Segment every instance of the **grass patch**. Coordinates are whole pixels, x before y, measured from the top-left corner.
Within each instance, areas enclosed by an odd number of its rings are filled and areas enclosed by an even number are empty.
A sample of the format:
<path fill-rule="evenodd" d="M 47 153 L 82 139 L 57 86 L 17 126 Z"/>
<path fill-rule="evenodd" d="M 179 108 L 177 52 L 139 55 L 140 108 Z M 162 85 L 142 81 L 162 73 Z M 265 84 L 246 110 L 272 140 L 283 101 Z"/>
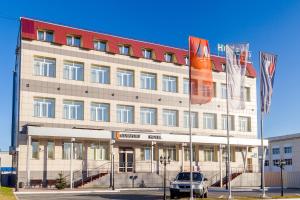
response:
<path fill-rule="evenodd" d="M 16 199 L 13 193 L 13 188 L 4 187 L 0 187 L 0 200 L 16 200 Z"/>

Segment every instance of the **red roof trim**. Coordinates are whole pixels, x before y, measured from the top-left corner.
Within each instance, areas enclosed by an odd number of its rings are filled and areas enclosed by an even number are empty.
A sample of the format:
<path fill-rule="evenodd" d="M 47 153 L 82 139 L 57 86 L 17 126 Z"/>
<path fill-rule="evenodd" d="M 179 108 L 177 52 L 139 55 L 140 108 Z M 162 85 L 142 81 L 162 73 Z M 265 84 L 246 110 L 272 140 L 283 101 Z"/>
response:
<path fill-rule="evenodd" d="M 66 35 L 77 35 L 81 37 L 82 44 L 81 48 L 86 49 L 94 49 L 94 40 L 107 41 L 107 52 L 114 54 L 119 54 L 118 45 L 123 44 L 127 44 L 131 46 L 131 50 L 132 52 L 131 57 L 139 58 L 143 58 L 142 49 L 151 49 L 155 56 L 154 61 L 161 62 L 165 62 L 164 58 L 164 54 L 168 52 L 172 53 L 176 59 L 176 65 L 185 65 L 185 58 L 188 52 L 187 50 L 146 42 L 105 34 L 79 29 L 69 27 L 40 21 L 26 18 L 21 18 L 21 33 L 22 39 L 33 40 L 37 40 L 37 31 L 38 29 L 53 31 L 54 33 L 54 39 L 53 43 L 60 45 L 66 45 Z M 222 72 L 222 63 L 225 63 L 225 58 L 213 55 L 211 55 L 211 58 L 214 63 L 215 67 L 215 71 Z M 247 66 L 247 76 L 255 78 L 256 76 L 256 72 L 251 62 Z"/>

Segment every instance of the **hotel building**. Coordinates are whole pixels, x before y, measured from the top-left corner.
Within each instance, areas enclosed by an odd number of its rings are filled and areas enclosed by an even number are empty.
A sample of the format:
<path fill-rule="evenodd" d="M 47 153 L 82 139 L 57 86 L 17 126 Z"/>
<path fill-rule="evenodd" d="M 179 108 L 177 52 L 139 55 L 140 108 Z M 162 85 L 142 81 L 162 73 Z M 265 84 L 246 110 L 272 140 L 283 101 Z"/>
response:
<path fill-rule="evenodd" d="M 114 155 L 114 174 L 139 173 L 161 174 L 160 156 L 168 156 L 171 160 L 171 164 L 167 166 L 169 172 L 177 172 L 189 169 L 188 143 L 189 139 L 188 116 L 188 50 L 70 27 L 21 17 L 19 38 L 16 54 L 16 65 L 14 75 L 14 93 L 11 153 L 16 154 L 18 181 L 27 185 L 40 179 L 44 185 L 57 178 L 59 171 L 66 175 L 71 172 L 80 174 L 85 177 L 111 171 L 111 157 Z M 210 177 L 215 176 L 220 179 L 225 176 L 226 144 L 226 112 L 225 57 L 212 55 L 214 90 L 214 97 L 210 103 L 203 105 L 192 105 L 191 120 L 194 146 L 193 159 L 194 170 L 200 170 Z M 257 148 L 260 144 L 257 133 L 256 71 L 250 62 L 247 66 L 247 72 L 245 92 L 246 110 L 233 110 L 229 112 L 229 122 L 231 150 L 231 162 L 232 170 L 253 171 L 258 168 Z M 80 180 L 74 174 L 74 181 Z"/>

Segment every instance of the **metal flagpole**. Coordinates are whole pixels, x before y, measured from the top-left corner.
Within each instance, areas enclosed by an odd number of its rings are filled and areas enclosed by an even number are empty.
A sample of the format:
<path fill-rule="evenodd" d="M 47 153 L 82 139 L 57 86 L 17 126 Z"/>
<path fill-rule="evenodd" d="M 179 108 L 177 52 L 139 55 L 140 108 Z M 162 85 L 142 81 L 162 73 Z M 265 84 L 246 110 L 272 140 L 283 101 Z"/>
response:
<path fill-rule="evenodd" d="M 230 140 L 229 129 L 229 111 L 228 88 L 228 66 L 226 66 L 226 99 L 227 117 L 227 123 L 226 121 L 227 129 L 227 181 L 229 193 L 228 199 L 232 199 L 231 182 L 231 176 L 230 157 L 230 143 L 229 138 Z"/>
<path fill-rule="evenodd" d="M 262 97 L 261 99 L 261 103 L 260 101 L 261 105 L 260 107 L 261 109 L 260 108 L 261 116 L 261 148 L 262 152 L 261 161 L 261 183 L 262 189 L 261 187 L 262 191 L 262 198 L 265 198 L 266 196 L 265 191 L 265 187 L 264 170 L 264 158 L 265 150 L 263 142 L 263 120 L 262 103 Z M 261 81 L 262 76 L 261 75 L 262 71 L 261 66 L 262 68 L 261 63 L 261 51 L 259 54 L 260 71 L 260 93 L 262 90 L 262 79 Z"/>
<path fill-rule="evenodd" d="M 193 157 L 192 152 L 192 138 L 191 121 L 191 96 L 192 92 L 191 83 L 191 67 L 190 44 L 190 37 L 189 39 L 189 51 L 188 49 L 189 55 L 189 134 L 190 152 L 190 200 L 193 200 L 193 191 L 192 184 L 193 178 L 192 161 L 193 160 L 192 157 Z"/>

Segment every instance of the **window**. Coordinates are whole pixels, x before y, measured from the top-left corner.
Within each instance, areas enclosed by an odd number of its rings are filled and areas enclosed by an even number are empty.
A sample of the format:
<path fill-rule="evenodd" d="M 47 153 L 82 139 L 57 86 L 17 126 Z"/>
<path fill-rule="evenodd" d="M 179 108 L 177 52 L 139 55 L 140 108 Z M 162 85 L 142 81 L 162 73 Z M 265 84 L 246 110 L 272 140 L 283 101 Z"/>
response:
<path fill-rule="evenodd" d="M 74 155 L 73 153 L 74 159 L 81 160 L 83 159 L 83 144 L 81 143 L 74 143 Z"/>
<path fill-rule="evenodd" d="M 169 53 L 167 53 L 163 56 L 165 57 L 165 61 L 168 62 L 172 62 L 173 60 L 173 54 Z"/>
<path fill-rule="evenodd" d="M 147 161 L 151 160 L 151 147 L 143 147 L 141 150 L 141 159 L 145 161 Z"/>
<path fill-rule="evenodd" d="M 39 142 L 37 141 L 33 141 L 31 142 L 32 148 L 32 159 L 39 159 L 39 150 L 40 152 L 39 146 Z"/>
<path fill-rule="evenodd" d="M 266 148 L 266 156 L 270 155 L 269 154 L 269 150 L 270 149 Z"/>
<path fill-rule="evenodd" d="M 104 51 L 105 53 L 107 44 L 105 41 L 94 41 L 94 49 L 98 51 Z"/>
<path fill-rule="evenodd" d="M 291 154 L 292 152 L 292 147 L 290 146 L 286 147 L 284 147 L 284 153 L 287 154 Z"/>
<path fill-rule="evenodd" d="M 165 147 L 163 150 L 163 156 L 165 156 L 165 157 L 170 159 L 172 161 L 176 161 L 177 159 L 177 155 L 176 148 L 175 146 L 171 146 L 169 147 Z"/>
<path fill-rule="evenodd" d="M 54 159 L 55 157 L 55 143 L 53 142 L 48 141 L 47 148 L 47 158 L 50 159 Z"/>
<path fill-rule="evenodd" d="M 225 72 L 226 70 L 226 64 L 222 64 L 221 66 L 223 71 Z"/>
<path fill-rule="evenodd" d="M 64 114 L 64 119 L 77 120 L 83 120 L 83 103 L 84 102 L 80 101 L 64 100 L 63 104 Z"/>
<path fill-rule="evenodd" d="M 132 106 L 122 105 L 118 105 L 117 108 L 117 122 L 120 123 L 126 123 L 133 124 L 134 122 L 134 107 Z"/>
<path fill-rule="evenodd" d="M 196 112 L 191 112 L 191 127 L 194 128 L 198 128 L 198 113 Z M 190 112 L 186 111 L 184 113 L 184 127 L 187 128 L 189 127 L 189 113 Z"/>
<path fill-rule="evenodd" d="M 189 147 L 185 147 L 184 150 L 184 159 L 185 161 L 189 161 L 190 159 L 190 148 Z M 196 161 L 196 150 L 194 145 L 192 149 L 193 153 L 193 161 Z"/>
<path fill-rule="evenodd" d="M 249 87 L 245 87 L 244 90 L 244 100 L 248 102 L 251 100 L 250 97 L 250 88 Z"/>
<path fill-rule="evenodd" d="M 265 160 L 264 166 L 269 166 L 269 160 Z"/>
<path fill-rule="evenodd" d="M 108 67 L 101 66 L 97 66 L 93 65 L 91 68 L 91 81 L 92 83 L 109 84 L 110 82 L 110 68 Z"/>
<path fill-rule="evenodd" d="M 34 98 L 34 117 L 50 118 L 54 118 L 55 116 L 55 101 L 54 99 L 44 98 Z"/>
<path fill-rule="evenodd" d="M 141 81 L 140 85 L 141 83 L 141 89 L 157 90 L 156 89 L 156 74 L 142 72 L 141 74 L 140 83 Z"/>
<path fill-rule="evenodd" d="M 272 153 L 273 155 L 277 155 L 280 154 L 280 148 L 278 147 L 274 148 L 272 148 Z"/>
<path fill-rule="evenodd" d="M 130 55 L 130 46 L 126 45 L 121 45 L 123 46 L 119 46 L 119 53 L 125 55 Z"/>
<path fill-rule="evenodd" d="M 64 65 L 64 70 L 63 75 L 64 79 L 71 80 L 83 81 L 84 77 L 84 68 L 82 63 L 72 62 L 65 62 Z"/>
<path fill-rule="evenodd" d="M 39 30 L 38 33 L 38 40 L 43 41 L 49 42 L 53 42 L 53 32 L 51 31 L 47 31 Z"/>
<path fill-rule="evenodd" d="M 186 57 L 184 57 L 185 63 L 187 65 L 189 65 L 189 59 L 186 55 Z"/>
<path fill-rule="evenodd" d="M 152 50 L 148 49 L 144 49 L 143 52 L 143 54 L 144 58 L 149 59 L 153 58 L 152 57 Z"/>
<path fill-rule="evenodd" d="M 236 150 L 235 150 L 234 146 L 231 146 L 230 151 L 230 160 L 231 162 L 235 162 L 236 158 L 235 157 Z M 223 162 L 227 162 L 228 155 L 227 154 L 227 148 L 223 148 L 222 151 L 222 158 Z"/>
<path fill-rule="evenodd" d="M 222 99 L 226 99 L 227 95 L 227 91 L 226 84 L 221 84 L 221 97 Z"/>
<path fill-rule="evenodd" d="M 229 122 L 228 120 L 229 128 L 229 130 L 233 131 L 234 129 L 234 116 L 230 115 L 228 117 Z M 227 115 L 222 115 L 222 128 L 223 130 L 227 130 Z"/>
<path fill-rule="evenodd" d="M 48 58 L 42 57 L 34 57 L 34 75 L 37 76 L 54 77 L 56 76 L 56 63 L 55 59 Z"/>
<path fill-rule="evenodd" d="M 153 108 L 142 107 L 140 113 L 141 124 L 146 125 L 156 125 L 157 123 L 157 109 Z"/>
<path fill-rule="evenodd" d="M 218 128 L 216 126 L 216 115 L 211 113 L 204 113 L 203 116 L 203 128 L 206 129 L 214 129 Z"/>
<path fill-rule="evenodd" d="M 189 94 L 189 79 L 184 79 L 183 82 L 183 93 L 185 94 Z"/>
<path fill-rule="evenodd" d="M 284 159 L 286 167 L 287 166 L 293 165 L 292 164 L 292 159 Z"/>
<path fill-rule="evenodd" d="M 178 111 L 174 110 L 172 110 L 164 109 L 163 112 L 163 122 L 164 126 L 174 127 L 178 126 L 177 118 L 178 116 Z"/>
<path fill-rule="evenodd" d="M 117 82 L 118 86 L 133 87 L 134 85 L 134 72 L 130 70 L 123 70 L 119 69 L 117 72 Z"/>
<path fill-rule="evenodd" d="M 93 121 L 97 121 L 108 122 L 109 120 L 109 112 L 110 108 L 109 104 L 101 103 L 91 103 L 91 120 Z"/>
<path fill-rule="evenodd" d="M 214 160 L 214 148 L 212 147 L 205 147 L 204 152 L 204 161 L 213 162 Z"/>
<path fill-rule="evenodd" d="M 88 154 L 88 159 L 91 160 L 108 160 L 109 158 L 109 149 L 107 144 L 91 144 L 90 146 L 90 150 Z"/>
<path fill-rule="evenodd" d="M 78 36 L 67 36 L 66 41 L 67 39 L 67 45 L 70 46 L 80 47 L 81 45 L 81 38 Z"/>
<path fill-rule="evenodd" d="M 173 93 L 177 92 L 177 77 L 169 76 L 164 75 L 163 78 L 163 91 L 170 92 L 175 92 Z"/>
<path fill-rule="evenodd" d="M 63 157 L 62 155 L 63 159 L 69 160 L 71 157 L 71 146 L 72 144 L 68 142 L 64 142 L 63 145 Z"/>
<path fill-rule="evenodd" d="M 250 117 L 239 117 L 239 131 L 244 132 L 250 132 L 251 130 L 251 122 Z"/>
<path fill-rule="evenodd" d="M 280 162 L 280 160 L 278 159 L 274 160 L 273 161 L 273 166 L 279 166 Z"/>

